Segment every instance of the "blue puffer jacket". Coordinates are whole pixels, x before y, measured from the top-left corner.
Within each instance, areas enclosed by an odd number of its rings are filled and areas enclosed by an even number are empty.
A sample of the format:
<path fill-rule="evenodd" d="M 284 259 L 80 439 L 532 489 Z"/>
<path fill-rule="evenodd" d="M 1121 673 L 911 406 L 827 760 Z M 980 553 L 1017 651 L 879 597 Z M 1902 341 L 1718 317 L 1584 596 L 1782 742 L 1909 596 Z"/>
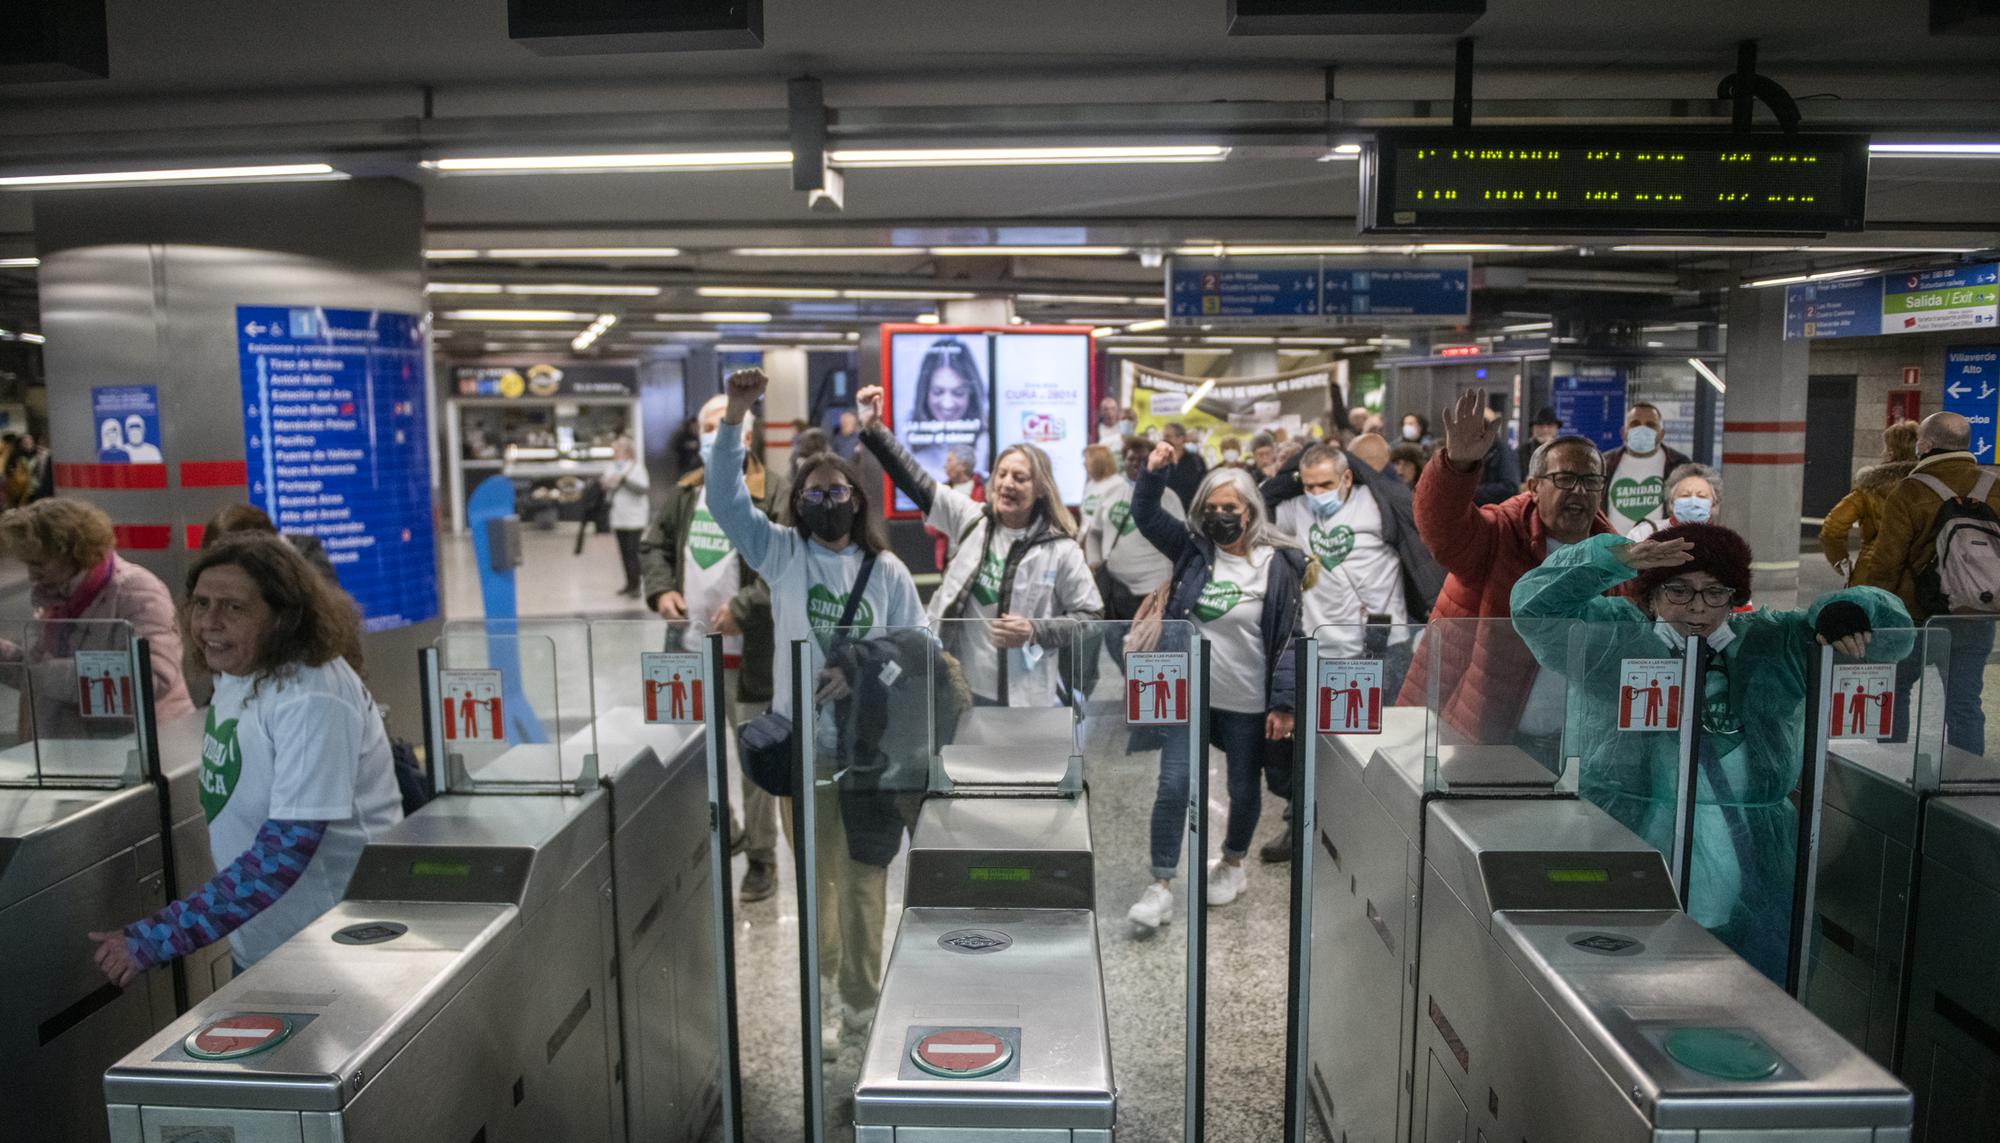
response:
<path fill-rule="evenodd" d="M 1162 472 L 1142 471 L 1133 492 L 1130 515 L 1143 536 L 1174 563 L 1164 614 L 1166 620 L 1186 620 L 1209 580 L 1216 552 L 1213 541 L 1193 530 L 1194 520 L 1183 523 L 1160 507 L 1167 480 Z M 1307 564 L 1304 552 L 1291 548 L 1276 548 L 1270 568 L 1259 629 L 1266 655 L 1266 710 L 1292 713 L 1295 708 L 1295 668 L 1292 640 L 1303 637 L 1301 603 Z"/>

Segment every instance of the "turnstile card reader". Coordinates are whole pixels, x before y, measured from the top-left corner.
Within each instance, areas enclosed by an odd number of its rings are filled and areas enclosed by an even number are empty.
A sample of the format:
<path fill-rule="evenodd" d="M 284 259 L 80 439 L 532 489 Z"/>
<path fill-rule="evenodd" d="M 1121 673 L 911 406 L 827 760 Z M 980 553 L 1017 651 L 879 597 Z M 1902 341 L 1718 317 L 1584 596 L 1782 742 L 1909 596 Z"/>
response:
<path fill-rule="evenodd" d="M 995 1143 L 1111 1143 L 1117 1115 L 1095 916 L 1085 909 L 905 909 L 885 978 L 855 1097 L 856 1143 L 949 1143 L 977 1138 Z"/>
<path fill-rule="evenodd" d="M 910 850 L 904 903 L 909 907 L 1094 908 L 1094 871 L 1087 799 L 1077 798 L 929 798 L 921 807 Z"/>
<path fill-rule="evenodd" d="M 1559 1139 L 1693 1143 L 1706 1139 L 1907 1141 L 1912 1118 L 1912 1099 L 1903 1086 L 1680 911 L 1662 856 L 1589 802 L 1568 799 L 1433 801 L 1426 830 L 1414 1128 L 1418 1140 Z"/>

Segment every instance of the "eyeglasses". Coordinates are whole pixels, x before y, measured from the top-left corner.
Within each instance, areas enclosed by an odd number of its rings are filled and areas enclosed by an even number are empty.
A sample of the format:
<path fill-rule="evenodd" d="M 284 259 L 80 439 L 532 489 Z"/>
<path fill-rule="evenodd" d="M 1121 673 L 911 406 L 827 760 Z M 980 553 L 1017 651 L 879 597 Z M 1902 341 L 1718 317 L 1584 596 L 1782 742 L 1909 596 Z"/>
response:
<path fill-rule="evenodd" d="M 1606 477 L 1600 475 L 1569 472 L 1552 472 L 1544 475 L 1557 489 L 1567 492 L 1579 490 L 1593 492 L 1601 492 L 1606 486 L 1608 482 Z"/>
<path fill-rule="evenodd" d="M 811 488 L 800 491 L 800 499 L 803 504 L 816 506 L 826 503 L 839 504 L 848 502 L 852 498 L 854 491 L 851 486 L 844 484 L 835 484 L 817 488 Z"/>
<path fill-rule="evenodd" d="M 1698 595 L 1711 607 L 1723 607 L 1732 603 L 1735 595 L 1735 589 L 1725 584 L 1712 584 L 1699 589 Z M 1678 581 L 1670 581 L 1660 588 L 1661 592 L 1668 601 L 1677 604 L 1687 604 L 1696 596 L 1697 590 L 1691 585 Z"/>

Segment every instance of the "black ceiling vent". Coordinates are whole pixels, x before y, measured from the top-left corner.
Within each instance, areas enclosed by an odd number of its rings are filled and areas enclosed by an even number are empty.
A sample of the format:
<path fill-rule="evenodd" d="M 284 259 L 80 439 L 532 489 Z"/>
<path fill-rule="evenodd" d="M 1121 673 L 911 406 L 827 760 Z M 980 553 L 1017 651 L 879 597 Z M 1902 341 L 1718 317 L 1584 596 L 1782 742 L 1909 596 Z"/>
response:
<path fill-rule="evenodd" d="M 1455 34 L 1463 32 L 1486 13 L 1486 0 L 1227 0 L 1227 34 L 1237 36 L 1266 35 L 1356 35 L 1432 33 Z"/>
<path fill-rule="evenodd" d="M 2000 35 L 2000 0 L 1930 0 L 1930 32 L 1934 35 Z"/>
<path fill-rule="evenodd" d="M 542 55 L 568 55 L 742 49 L 760 48 L 763 44 L 763 0 L 508 0 L 509 35 L 512 39 Z"/>
<path fill-rule="evenodd" d="M 0 83 L 51 81 L 105 78 L 109 75 L 107 27 L 104 0 L 9 0 L 5 5 L 4 31 L 0 31 Z"/>

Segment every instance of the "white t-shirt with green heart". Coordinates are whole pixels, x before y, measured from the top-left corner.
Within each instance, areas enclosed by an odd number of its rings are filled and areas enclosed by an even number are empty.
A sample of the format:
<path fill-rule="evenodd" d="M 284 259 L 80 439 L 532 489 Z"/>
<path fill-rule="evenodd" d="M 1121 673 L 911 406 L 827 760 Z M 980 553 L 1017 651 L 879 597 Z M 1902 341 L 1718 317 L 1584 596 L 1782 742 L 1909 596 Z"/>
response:
<path fill-rule="evenodd" d="M 1407 606 L 1400 557 L 1383 539 L 1380 506 L 1370 489 L 1356 484 L 1340 509 L 1324 521 L 1317 517 L 1308 498 L 1298 497 L 1279 505 L 1277 525 L 1305 550 L 1318 567 L 1315 583 L 1302 596 L 1302 621 L 1308 635 L 1320 630 L 1321 653 L 1334 657 L 1358 656 L 1365 642 L 1360 628 L 1371 614 L 1387 614 L 1397 625 L 1390 636 L 1392 643 L 1409 639 Z"/>
<path fill-rule="evenodd" d="M 996 521 L 993 526 L 992 540 L 972 578 L 962 615 L 964 620 L 989 620 L 998 616 L 997 604 L 1007 559 L 1016 543 L 1027 535 L 1027 530 L 1001 527 Z M 975 695 L 996 698 L 999 692 L 999 653 L 989 648 L 982 647 L 959 656 L 966 680 Z M 1037 615 L 1036 611 L 1024 609 L 1021 605 L 1024 585 L 1017 582 L 1013 610 L 1017 614 Z"/>
<path fill-rule="evenodd" d="M 1268 547 L 1253 548 L 1248 558 L 1234 556 L 1218 549 L 1208 580 L 1188 616 L 1211 642 L 1209 701 L 1214 708 L 1242 713 L 1264 713 L 1267 709 L 1267 660 L 1260 626 L 1274 550 Z"/>
<path fill-rule="evenodd" d="M 1623 533 L 1643 519 L 1664 520 L 1664 483 L 1666 452 L 1665 447 L 1657 447 L 1651 456 L 1636 456 L 1628 450 L 1622 453 L 1616 469 L 1611 475 L 1609 490 L 1610 518 L 1614 528 Z"/>
<path fill-rule="evenodd" d="M 710 621 L 719 609 L 730 601 L 741 587 L 740 556 L 708 510 L 707 491 L 705 486 L 697 492 L 686 544 L 682 556 L 682 592 L 687 605 L 692 633 L 705 636 L 711 629 Z M 724 655 L 740 657 L 743 649 L 741 636 L 724 636 Z"/>
<path fill-rule="evenodd" d="M 1086 560 L 1092 564 L 1102 563 L 1107 573 L 1127 590 L 1143 596 L 1165 582 L 1172 570 L 1172 562 L 1139 533 L 1131 512 L 1132 486 L 1121 479 L 1120 486 L 1110 491 L 1099 501 L 1095 515 L 1085 521 L 1084 544 Z M 1167 488 L 1161 495 L 1160 508 L 1177 521 L 1185 521 L 1185 512 L 1178 494 Z"/>

